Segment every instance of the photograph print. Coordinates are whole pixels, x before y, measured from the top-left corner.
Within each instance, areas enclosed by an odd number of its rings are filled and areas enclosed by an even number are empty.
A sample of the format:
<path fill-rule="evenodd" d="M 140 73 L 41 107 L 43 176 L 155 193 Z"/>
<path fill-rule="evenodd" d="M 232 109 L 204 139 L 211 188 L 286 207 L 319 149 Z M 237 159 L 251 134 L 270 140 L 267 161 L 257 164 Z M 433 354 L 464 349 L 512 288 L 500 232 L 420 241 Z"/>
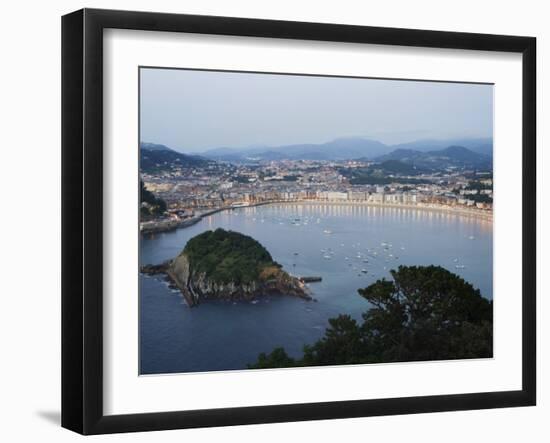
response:
<path fill-rule="evenodd" d="M 437 361 L 493 358 L 493 84 L 228 71 L 141 67 L 139 71 L 139 208 L 139 366 L 141 375 L 219 371 Z"/>

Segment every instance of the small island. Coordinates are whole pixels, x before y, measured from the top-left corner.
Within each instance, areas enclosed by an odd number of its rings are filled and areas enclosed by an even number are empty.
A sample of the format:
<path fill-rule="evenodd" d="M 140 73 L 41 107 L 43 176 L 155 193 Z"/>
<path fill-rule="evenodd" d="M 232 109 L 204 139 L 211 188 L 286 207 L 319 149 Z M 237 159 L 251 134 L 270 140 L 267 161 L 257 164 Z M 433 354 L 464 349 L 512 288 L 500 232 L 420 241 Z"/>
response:
<path fill-rule="evenodd" d="M 217 228 L 215 231 L 206 231 L 189 240 L 182 252 L 175 258 L 158 265 L 146 265 L 141 267 L 141 272 L 149 275 L 165 274 L 172 286 L 180 290 L 189 306 L 196 306 L 203 300 L 209 299 L 218 300 L 252 300 L 265 295 L 286 295 L 311 300 L 309 292 L 304 283 L 283 270 L 281 265 L 274 261 L 269 252 L 256 240 L 240 233 Z"/>

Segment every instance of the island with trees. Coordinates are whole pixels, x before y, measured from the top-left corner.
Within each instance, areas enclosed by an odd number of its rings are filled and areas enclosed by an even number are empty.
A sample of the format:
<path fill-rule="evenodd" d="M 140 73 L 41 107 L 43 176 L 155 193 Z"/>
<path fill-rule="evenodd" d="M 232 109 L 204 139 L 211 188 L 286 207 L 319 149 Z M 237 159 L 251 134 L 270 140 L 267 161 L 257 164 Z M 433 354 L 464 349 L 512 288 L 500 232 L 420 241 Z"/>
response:
<path fill-rule="evenodd" d="M 221 229 L 206 231 L 190 239 L 183 250 L 178 256 L 159 265 L 146 265 L 141 267 L 141 272 L 149 275 L 164 274 L 173 286 L 179 289 L 190 306 L 196 306 L 204 299 L 225 300 L 253 300 L 264 295 L 288 295 L 310 300 L 311 296 L 304 283 L 283 270 L 281 265 L 274 261 L 269 252 L 256 240 L 240 233 Z"/>
<path fill-rule="evenodd" d="M 257 361 L 248 367 L 257 369 L 289 367 L 376 363 L 483 358 L 491 358 L 493 354 L 493 303 L 481 296 L 480 291 L 458 276 L 439 266 L 401 266 L 391 272 L 392 280 L 380 279 L 366 288 L 358 290 L 359 295 L 366 299 L 372 307 L 362 315 L 364 320 L 360 323 L 346 314 L 331 319 L 323 337 L 312 345 L 305 345 L 302 358 L 291 358 L 283 348 L 277 348 L 268 354 L 261 352 Z"/>

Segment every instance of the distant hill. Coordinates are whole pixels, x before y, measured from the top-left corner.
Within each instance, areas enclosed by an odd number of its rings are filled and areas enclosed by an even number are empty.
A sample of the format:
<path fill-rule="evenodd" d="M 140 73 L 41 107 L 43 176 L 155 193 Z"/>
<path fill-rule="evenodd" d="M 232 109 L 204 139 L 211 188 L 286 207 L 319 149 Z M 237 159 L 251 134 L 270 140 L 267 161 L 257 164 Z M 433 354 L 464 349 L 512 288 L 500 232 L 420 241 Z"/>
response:
<path fill-rule="evenodd" d="M 147 173 L 169 172 L 176 169 L 185 168 L 206 167 L 214 161 L 199 156 L 183 154 L 172 149 L 164 145 L 149 143 L 140 143 L 140 171 Z"/>
<path fill-rule="evenodd" d="M 218 148 L 206 151 L 201 155 L 216 160 L 234 162 L 243 162 L 253 160 L 281 160 L 285 159 L 294 160 L 343 160 L 364 157 L 373 158 L 388 152 L 391 149 L 386 145 L 378 141 L 359 137 L 348 137 L 346 138 L 339 138 L 325 143 L 317 144 L 303 144 L 287 145 L 275 147 L 255 147 L 242 149 Z"/>
<path fill-rule="evenodd" d="M 399 148 L 389 153 L 375 158 L 374 160 L 381 162 L 385 161 L 394 160 L 410 163 L 414 163 L 416 159 L 422 158 L 425 154 L 421 151 L 410 149 Z"/>
<path fill-rule="evenodd" d="M 140 149 L 143 149 L 151 151 L 172 151 L 176 152 L 176 151 L 164 145 L 151 143 L 142 142 L 140 145 Z"/>
<path fill-rule="evenodd" d="M 492 138 L 455 138 L 453 139 L 443 139 L 445 140 L 430 139 L 418 140 L 410 142 L 393 145 L 392 148 L 397 149 L 406 149 L 424 152 L 438 150 L 451 146 L 462 146 L 474 152 L 492 157 L 493 155 L 493 142 Z"/>
<path fill-rule="evenodd" d="M 336 160 L 362 159 L 371 160 L 381 156 L 390 154 L 393 150 L 405 150 L 413 152 L 426 152 L 444 149 L 450 146 L 462 146 L 476 153 L 492 157 L 493 142 L 491 138 L 471 138 L 440 140 L 421 140 L 395 145 L 387 145 L 376 140 L 363 137 L 341 137 L 325 143 L 313 144 L 300 144 L 277 146 L 255 146 L 244 148 L 235 148 L 223 147 L 211 149 L 200 154 L 203 156 L 215 160 L 235 163 L 290 159 L 288 160 L 323 160 L 327 161 Z"/>
<path fill-rule="evenodd" d="M 487 155 L 475 152 L 462 146 L 450 146 L 443 149 L 424 152 L 416 150 L 400 148 L 393 151 L 388 154 L 380 156 L 375 159 L 378 162 L 397 161 L 414 166 L 420 169 L 429 170 L 440 170 L 452 167 L 463 169 L 492 169 L 492 158 Z"/>
<path fill-rule="evenodd" d="M 432 173 L 434 171 L 398 160 L 394 159 L 389 159 L 363 167 L 357 168 L 343 167 L 339 168 L 339 172 L 348 179 L 351 184 L 360 185 L 386 185 L 397 181 L 403 184 L 415 184 L 430 183 L 428 179 L 422 177 L 422 174 Z"/>
<path fill-rule="evenodd" d="M 386 160 L 378 164 L 371 166 L 371 169 L 375 170 L 379 170 L 386 174 L 399 175 L 411 176 L 418 175 L 424 173 L 430 172 L 429 170 L 415 165 L 398 160 Z"/>

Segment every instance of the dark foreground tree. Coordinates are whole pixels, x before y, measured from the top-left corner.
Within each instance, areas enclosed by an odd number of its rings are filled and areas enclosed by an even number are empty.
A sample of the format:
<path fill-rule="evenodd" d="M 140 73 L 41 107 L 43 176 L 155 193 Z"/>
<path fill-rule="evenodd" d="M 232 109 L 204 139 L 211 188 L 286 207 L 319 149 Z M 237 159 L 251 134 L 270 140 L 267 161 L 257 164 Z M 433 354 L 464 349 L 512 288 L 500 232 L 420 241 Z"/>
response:
<path fill-rule="evenodd" d="M 293 358 L 289 357 L 283 347 L 275 348 L 268 356 L 264 353 L 259 354 L 257 363 L 253 366 L 258 369 L 265 368 L 282 368 L 296 366 L 296 362 Z"/>
<path fill-rule="evenodd" d="M 142 180 L 140 180 L 140 203 L 146 203 L 148 206 L 140 206 L 140 214 L 143 216 L 150 216 L 161 215 L 165 213 L 167 209 L 166 202 L 162 199 L 157 197 L 150 191 L 146 188 Z"/>
<path fill-rule="evenodd" d="M 359 324 L 349 316 L 343 315 L 330 320 L 324 337 L 311 346 L 305 346 L 303 359 L 295 360 L 288 358 L 286 366 L 306 366 L 450 359 L 479 358 L 492 357 L 492 343 L 493 309 L 492 302 L 482 297 L 479 291 L 460 277 L 439 266 L 401 266 L 396 270 L 391 270 L 392 280 L 380 280 L 357 292 L 373 306 L 363 316 L 363 323 Z M 281 355 L 288 357 L 281 347 L 269 355 L 261 354 L 260 359 L 250 368 L 283 367 Z"/>

